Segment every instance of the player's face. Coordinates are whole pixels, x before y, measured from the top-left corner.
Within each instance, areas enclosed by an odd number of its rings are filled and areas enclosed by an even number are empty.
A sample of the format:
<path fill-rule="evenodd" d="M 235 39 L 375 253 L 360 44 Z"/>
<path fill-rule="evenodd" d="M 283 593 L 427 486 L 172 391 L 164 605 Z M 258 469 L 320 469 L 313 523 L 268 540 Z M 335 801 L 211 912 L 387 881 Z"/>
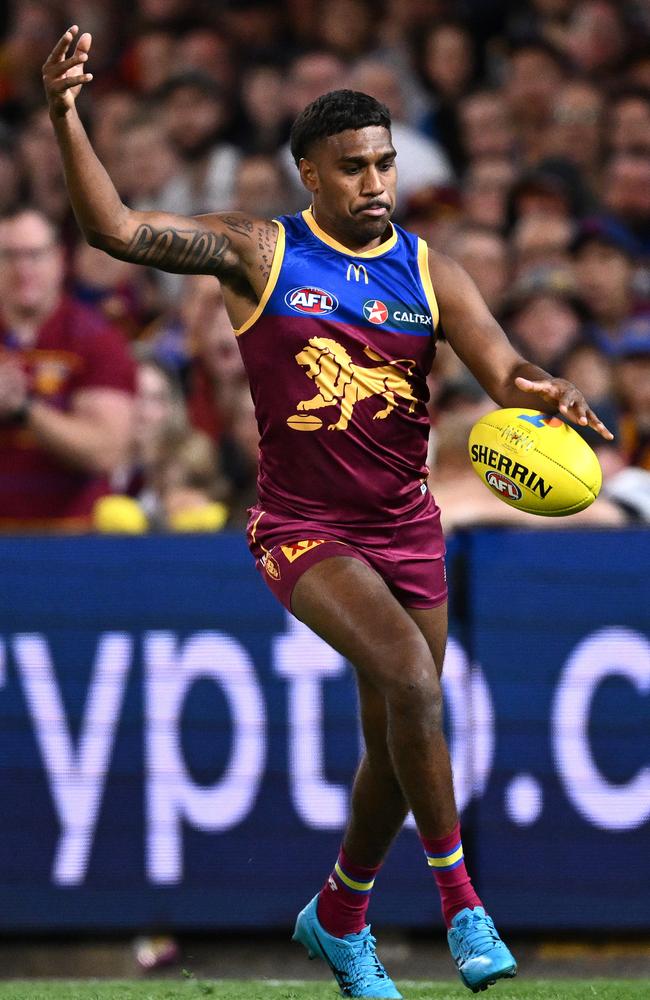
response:
<path fill-rule="evenodd" d="M 355 130 L 347 130 L 316 143 L 310 154 L 311 158 L 301 161 L 301 174 L 304 184 L 312 194 L 315 214 L 319 224 L 346 244 L 355 248 L 370 243 L 383 235 L 394 210 L 397 174 L 395 163 L 396 153 L 388 130 L 378 125 Z"/>

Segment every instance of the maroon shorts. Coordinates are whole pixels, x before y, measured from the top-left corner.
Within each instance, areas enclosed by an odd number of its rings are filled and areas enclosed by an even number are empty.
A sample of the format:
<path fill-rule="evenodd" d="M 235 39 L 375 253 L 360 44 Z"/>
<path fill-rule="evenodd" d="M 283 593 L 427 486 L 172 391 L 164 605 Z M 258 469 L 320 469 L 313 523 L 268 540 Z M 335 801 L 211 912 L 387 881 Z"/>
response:
<path fill-rule="evenodd" d="M 447 590 L 444 557 L 445 549 L 438 506 L 428 492 L 422 506 L 406 519 L 386 524 L 338 527 L 267 512 L 258 507 L 251 508 L 247 529 L 247 540 L 259 571 L 273 593 L 290 612 L 293 588 L 300 576 L 315 563 L 332 556 L 345 556 L 357 559 L 374 569 L 383 579 L 400 604 L 406 607 L 423 609 L 437 606 L 447 599 Z"/>

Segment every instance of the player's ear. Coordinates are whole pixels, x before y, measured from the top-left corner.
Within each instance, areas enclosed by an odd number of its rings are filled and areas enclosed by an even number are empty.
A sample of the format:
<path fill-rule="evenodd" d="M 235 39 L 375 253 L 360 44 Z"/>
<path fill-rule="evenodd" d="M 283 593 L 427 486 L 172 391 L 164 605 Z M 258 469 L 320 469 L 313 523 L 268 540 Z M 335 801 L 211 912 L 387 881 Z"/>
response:
<path fill-rule="evenodd" d="M 318 188 L 318 176 L 316 167 L 314 163 L 306 158 L 301 158 L 299 165 L 299 171 L 302 183 L 307 190 L 312 193 L 316 192 Z"/>

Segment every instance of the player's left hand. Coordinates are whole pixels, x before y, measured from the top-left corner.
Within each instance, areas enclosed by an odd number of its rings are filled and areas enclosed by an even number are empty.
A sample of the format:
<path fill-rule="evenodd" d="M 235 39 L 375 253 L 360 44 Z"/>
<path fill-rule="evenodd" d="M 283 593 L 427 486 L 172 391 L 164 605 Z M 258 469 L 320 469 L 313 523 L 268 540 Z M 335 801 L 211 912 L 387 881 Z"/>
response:
<path fill-rule="evenodd" d="M 28 393 L 28 385 L 27 378 L 21 367 L 12 361 L 2 361 L 0 365 L 0 420 L 9 418 L 25 404 Z"/>
<path fill-rule="evenodd" d="M 560 412 L 569 420 L 581 426 L 589 426 L 602 436 L 606 440 L 613 440 L 613 435 L 588 405 L 582 393 L 571 382 L 560 378 L 532 380 L 518 376 L 515 380 L 516 387 L 525 392 L 539 395 L 545 402 L 554 404 Z"/>

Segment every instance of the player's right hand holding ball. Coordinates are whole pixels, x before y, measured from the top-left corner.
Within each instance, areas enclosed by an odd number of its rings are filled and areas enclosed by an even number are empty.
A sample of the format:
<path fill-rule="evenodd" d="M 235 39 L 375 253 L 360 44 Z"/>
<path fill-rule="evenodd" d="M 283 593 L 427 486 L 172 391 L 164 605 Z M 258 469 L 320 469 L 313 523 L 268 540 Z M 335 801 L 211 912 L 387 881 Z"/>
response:
<path fill-rule="evenodd" d="M 59 40 L 48 57 L 42 68 L 43 80 L 51 116 L 63 117 L 74 107 L 76 99 L 83 85 L 93 79 L 92 74 L 84 71 L 93 39 L 89 33 L 83 33 L 78 39 L 72 55 L 68 57 L 70 47 L 79 33 L 79 26 L 73 25 Z"/>

